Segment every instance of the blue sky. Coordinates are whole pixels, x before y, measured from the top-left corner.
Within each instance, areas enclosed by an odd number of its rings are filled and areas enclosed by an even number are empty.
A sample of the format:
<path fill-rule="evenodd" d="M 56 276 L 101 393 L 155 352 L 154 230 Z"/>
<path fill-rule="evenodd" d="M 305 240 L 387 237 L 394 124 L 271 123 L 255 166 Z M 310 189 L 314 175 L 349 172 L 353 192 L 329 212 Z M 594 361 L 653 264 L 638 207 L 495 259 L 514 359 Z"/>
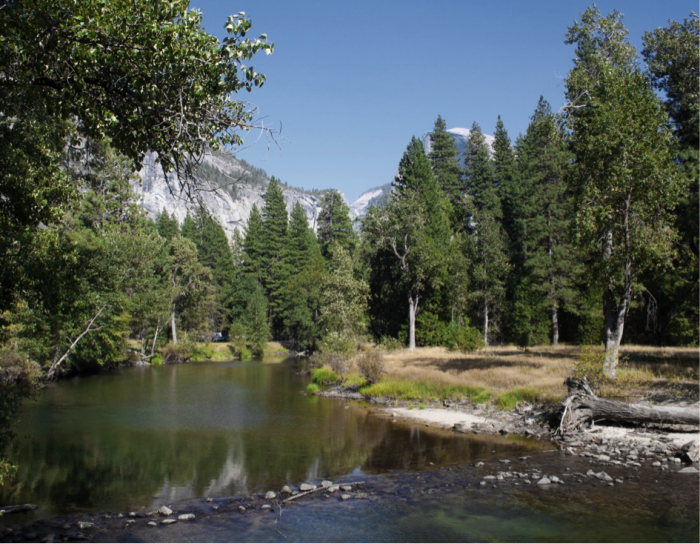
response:
<path fill-rule="evenodd" d="M 512 140 L 525 130 L 540 95 L 544 95 L 556 112 L 563 103 L 565 78 L 572 65 L 574 47 L 563 44 L 567 29 L 591 3 L 574 1 L 393 1 L 242 0 L 237 2 L 214 0 L 192 0 L 191 7 L 202 8 L 206 30 L 221 37 L 226 16 L 243 10 L 252 20 L 252 38 L 264 32 L 276 46 L 273 56 L 257 55 L 251 64 L 268 78 L 264 87 L 238 96 L 256 105 L 265 124 L 281 130 L 281 148 L 252 133 L 246 136 L 246 144 L 253 144 L 238 155 L 292 185 L 307 188 L 338 188 L 351 202 L 368 189 L 391 181 L 410 138 L 430 131 L 439 113 L 449 126 L 469 128 L 475 120 L 490 135 L 500 114 Z M 667 25 L 668 19 L 681 20 L 699 5 L 696 0 L 597 1 L 603 15 L 615 9 L 623 13 L 631 42 L 641 52 L 643 32 Z"/>

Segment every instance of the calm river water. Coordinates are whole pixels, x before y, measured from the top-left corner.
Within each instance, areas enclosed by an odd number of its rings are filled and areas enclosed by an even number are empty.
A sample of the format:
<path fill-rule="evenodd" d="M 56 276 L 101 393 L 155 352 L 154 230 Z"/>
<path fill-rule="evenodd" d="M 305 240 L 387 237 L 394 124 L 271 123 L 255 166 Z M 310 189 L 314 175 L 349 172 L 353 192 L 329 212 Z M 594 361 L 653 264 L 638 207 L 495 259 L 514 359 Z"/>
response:
<path fill-rule="evenodd" d="M 293 540 L 417 540 L 421 541 L 472 540 L 680 540 L 697 540 L 697 501 L 684 508 L 682 500 L 668 504 L 661 523 L 650 514 L 659 500 L 651 497 L 640 510 L 638 491 L 631 507 L 626 500 L 590 501 L 573 500 L 575 507 L 562 507 L 565 494 L 553 499 L 511 493 L 465 494 L 465 485 L 450 488 L 448 469 L 476 462 L 530 455 L 551 447 L 546 443 L 515 437 L 460 435 L 378 417 L 372 410 L 352 403 L 301 395 L 309 379 L 296 374 L 293 363 L 272 364 L 231 362 L 136 368 L 79 377 L 44 388 L 37 400 L 26 404 L 11 459 L 20 466 L 17 483 L 0 491 L 0 504 L 36 503 L 41 508 L 30 517 L 0 519 L 0 525 L 81 512 L 121 512 L 204 498 L 249 495 L 309 481 L 368 478 L 380 486 L 395 488 L 394 499 L 376 502 L 358 501 L 352 516 L 338 518 L 331 503 L 316 501 L 286 518 Z M 224 519 L 177 530 L 176 540 L 277 540 L 282 538 L 259 525 L 243 528 L 233 537 Z M 434 485 L 446 489 L 439 499 L 424 489 L 416 496 L 399 491 L 413 486 L 400 478 L 419 478 L 420 471 L 441 471 Z M 601 516 L 616 520 L 607 527 L 600 523 Z M 586 532 L 572 532 L 572 527 L 588 527 Z"/>

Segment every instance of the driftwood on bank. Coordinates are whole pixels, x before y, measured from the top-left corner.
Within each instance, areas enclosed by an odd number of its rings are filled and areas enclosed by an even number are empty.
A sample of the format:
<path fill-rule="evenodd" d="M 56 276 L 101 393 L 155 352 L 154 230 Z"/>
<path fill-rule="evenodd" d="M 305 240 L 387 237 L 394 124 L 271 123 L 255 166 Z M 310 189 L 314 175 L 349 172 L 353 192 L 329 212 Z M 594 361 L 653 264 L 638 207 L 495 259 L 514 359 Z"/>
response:
<path fill-rule="evenodd" d="M 307 495 L 321 491 L 328 490 L 329 487 L 345 485 L 360 485 L 365 482 L 349 482 L 351 483 L 334 484 L 331 486 L 321 486 L 311 490 L 294 495 L 282 501 L 282 503 L 286 503 L 297 499 Z"/>
<path fill-rule="evenodd" d="M 34 510 L 38 508 L 38 506 L 34 504 L 25 504 L 23 505 L 6 506 L 0 507 L 0 513 L 5 514 L 21 513 L 30 511 Z"/>
<path fill-rule="evenodd" d="M 572 378 L 568 378 L 565 382 L 569 390 L 567 398 L 562 402 L 562 412 L 559 430 L 560 434 L 576 428 L 589 422 L 606 420 L 620 423 L 637 424 L 669 424 L 700 425 L 700 410 L 696 408 L 690 408 L 633 404 L 599 398 L 592 392 L 585 379 L 579 380 Z"/>

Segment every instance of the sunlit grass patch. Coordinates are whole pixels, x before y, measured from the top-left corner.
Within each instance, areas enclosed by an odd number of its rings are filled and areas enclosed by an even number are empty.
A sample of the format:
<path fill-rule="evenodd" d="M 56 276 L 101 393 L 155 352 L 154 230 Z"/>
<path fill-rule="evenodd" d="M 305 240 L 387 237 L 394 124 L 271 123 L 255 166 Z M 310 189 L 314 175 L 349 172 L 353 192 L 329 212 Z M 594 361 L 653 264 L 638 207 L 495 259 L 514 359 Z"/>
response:
<path fill-rule="evenodd" d="M 325 367 L 317 368 L 313 369 L 311 373 L 312 383 L 322 385 L 338 383 L 340 380 L 339 376 L 329 368 L 324 366 Z"/>
<path fill-rule="evenodd" d="M 361 387 L 359 391 L 362 394 L 379 397 L 387 397 L 405 400 L 428 401 L 435 398 L 454 400 L 461 400 L 467 398 L 476 403 L 485 402 L 493 395 L 483 387 L 467 385 L 454 385 L 424 381 L 413 381 L 404 379 L 384 378 L 378 383 Z"/>
<path fill-rule="evenodd" d="M 320 391 L 321 387 L 316 383 L 311 383 L 307 385 L 306 390 L 307 394 L 312 395 Z"/>
<path fill-rule="evenodd" d="M 519 403 L 525 401 L 534 403 L 538 401 L 542 395 L 542 392 L 535 388 L 518 388 L 498 395 L 496 404 L 499 409 L 507 411 L 514 409 Z"/>

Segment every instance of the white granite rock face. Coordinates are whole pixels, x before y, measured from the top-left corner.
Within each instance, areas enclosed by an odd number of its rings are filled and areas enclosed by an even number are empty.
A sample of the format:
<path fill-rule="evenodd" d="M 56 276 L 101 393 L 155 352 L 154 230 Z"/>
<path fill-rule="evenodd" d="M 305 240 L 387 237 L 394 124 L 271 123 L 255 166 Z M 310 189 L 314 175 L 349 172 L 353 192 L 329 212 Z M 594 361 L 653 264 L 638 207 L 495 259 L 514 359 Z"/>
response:
<path fill-rule="evenodd" d="M 147 154 L 140 175 L 143 184 L 136 189 L 140 196 L 140 204 L 152 218 L 165 209 L 182 223 L 188 211 L 194 212 L 196 205 L 189 201 L 186 194 L 181 194 L 176 174 L 168 174 L 167 180 L 160 165 L 156 163 L 154 154 Z M 261 209 L 264 203 L 265 189 L 242 182 L 235 183 L 235 198 L 228 192 L 221 189 L 215 190 L 218 186 L 214 181 L 204 183 L 200 196 L 210 213 L 218 219 L 228 237 L 232 237 L 235 229 L 239 228 L 242 235 L 254 203 Z M 312 227 L 316 231 L 316 220 L 320 207 L 320 198 L 292 188 L 282 187 L 287 209 L 290 214 L 297 200 L 301 204 Z M 206 156 L 204 164 L 217 169 L 234 180 L 240 179 L 246 170 L 233 156 Z"/>

